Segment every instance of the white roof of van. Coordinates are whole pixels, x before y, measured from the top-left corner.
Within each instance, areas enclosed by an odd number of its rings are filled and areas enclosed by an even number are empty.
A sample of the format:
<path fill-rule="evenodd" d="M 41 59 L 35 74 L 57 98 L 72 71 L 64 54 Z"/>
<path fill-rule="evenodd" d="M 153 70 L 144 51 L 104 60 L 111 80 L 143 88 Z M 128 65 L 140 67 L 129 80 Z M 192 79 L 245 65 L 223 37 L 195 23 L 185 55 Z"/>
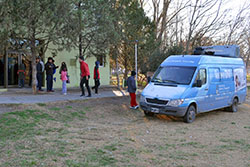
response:
<path fill-rule="evenodd" d="M 201 64 L 215 64 L 220 65 L 218 64 L 225 65 L 244 65 L 243 59 L 239 58 L 221 57 L 217 56 L 199 55 L 172 55 L 167 58 L 162 62 L 161 66 L 197 66 Z"/>

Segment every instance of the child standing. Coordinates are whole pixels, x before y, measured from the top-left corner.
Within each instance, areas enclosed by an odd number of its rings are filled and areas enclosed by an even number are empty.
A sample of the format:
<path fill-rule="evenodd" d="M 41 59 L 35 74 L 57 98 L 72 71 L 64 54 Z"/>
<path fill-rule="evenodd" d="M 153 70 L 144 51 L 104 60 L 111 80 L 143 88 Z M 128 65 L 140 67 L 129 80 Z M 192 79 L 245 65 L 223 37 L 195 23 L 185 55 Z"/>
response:
<path fill-rule="evenodd" d="M 100 85 L 100 78 L 99 67 L 99 63 L 97 60 L 95 63 L 94 72 L 94 76 L 95 86 L 92 87 L 92 89 L 95 89 L 95 93 L 98 94 L 98 88 Z"/>
<path fill-rule="evenodd" d="M 60 72 L 61 76 L 62 84 L 62 94 L 65 95 L 67 94 L 67 86 L 66 86 L 68 78 L 67 75 L 67 67 L 65 62 L 63 62 L 61 66 Z"/>
<path fill-rule="evenodd" d="M 136 83 L 135 79 L 136 73 L 137 72 L 133 71 L 132 70 L 131 75 L 127 80 L 128 87 L 128 91 L 130 95 L 131 100 L 130 103 L 130 108 L 133 109 L 138 109 L 139 107 L 136 101 L 136 92 L 137 86 L 136 88 Z"/>

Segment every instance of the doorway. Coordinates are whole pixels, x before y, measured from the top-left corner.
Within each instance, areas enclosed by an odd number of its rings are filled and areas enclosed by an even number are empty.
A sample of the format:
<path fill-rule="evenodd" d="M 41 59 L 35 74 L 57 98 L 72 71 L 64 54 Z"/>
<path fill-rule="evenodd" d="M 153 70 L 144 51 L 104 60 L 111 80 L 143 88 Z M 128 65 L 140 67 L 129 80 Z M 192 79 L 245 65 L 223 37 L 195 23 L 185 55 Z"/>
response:
<path fill-rule="evenodd" d="M 18 74 L 17 74 L 20 64 L 23 63 L 25 67 L 25 86 L 29 86 L 31 82 L 31 66 L 30 55 L 23 52 L 13 51 L 9 51 L 11 50 L 7 51 L 5 55 L 0 55 L 0 87 L 6 87 L 4 88 L 11 87 L 17 87 L 18 85 Z"/>
<path fill-rule="evenodd" d="M 4 63 L 4 56 L 0 54 L 0 86 L 4 86 L 4 76 L 5 72 Z"/>

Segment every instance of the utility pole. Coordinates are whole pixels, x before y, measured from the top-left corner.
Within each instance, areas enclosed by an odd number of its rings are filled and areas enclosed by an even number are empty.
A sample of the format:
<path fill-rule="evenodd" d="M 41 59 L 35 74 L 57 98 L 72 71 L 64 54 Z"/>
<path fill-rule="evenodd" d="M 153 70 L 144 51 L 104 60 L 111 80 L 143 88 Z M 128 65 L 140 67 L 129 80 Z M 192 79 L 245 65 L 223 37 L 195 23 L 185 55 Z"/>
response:
<path fill-rule="evenodd" d="M 135 67 L 136 77 L 136 81 L 137 83 L 138 76 L 137 72 L 138 72 L 137 66 L 137 62 L 138 50 L 138 40 L 136 40 L 135 43 Z"/>
<path fill-rule="evenodd" d="M 81 8 L 82 3 L 81 0 L 78 2 L 78 12 L 79 26 L 79 57 L 80 57 L 84 56 L 82 54 L 82 31 L 81 33 L 82 29 L 82 14 L 81 11 L 82 13 Z"/>

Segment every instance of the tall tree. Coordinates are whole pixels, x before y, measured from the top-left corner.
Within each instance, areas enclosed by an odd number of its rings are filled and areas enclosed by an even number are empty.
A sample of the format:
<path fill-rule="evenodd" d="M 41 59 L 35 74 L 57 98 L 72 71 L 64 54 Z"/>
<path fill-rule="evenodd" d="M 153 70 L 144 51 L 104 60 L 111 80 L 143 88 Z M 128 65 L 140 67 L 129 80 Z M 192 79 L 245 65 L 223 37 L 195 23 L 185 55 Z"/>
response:
<path fill-rule="evenodd" d="M 32 60 L 32 85 L 33 93 L 36 93 L 36 64 L 35 60 L 38 55 L 38 52 L 42 47 L 45 52 L 50 44 L 58 41 L 61 37 L 61 31 L 65 24 L 64 18 L 72 9 L 72 2 L 69 0 L 31 0 L 27 1 L 5 0 L 0 1 L 0 6 L 5 6 L 2 8 L 0 13 L 4 12 L 8 14 L 6 16 L 10 20 L 4 20 L 3 24 L 11 25 L 7 31 L 11 32 L 8 38 L 19 39 L 28 41 L 28 47 L 30 48 Z"/>

